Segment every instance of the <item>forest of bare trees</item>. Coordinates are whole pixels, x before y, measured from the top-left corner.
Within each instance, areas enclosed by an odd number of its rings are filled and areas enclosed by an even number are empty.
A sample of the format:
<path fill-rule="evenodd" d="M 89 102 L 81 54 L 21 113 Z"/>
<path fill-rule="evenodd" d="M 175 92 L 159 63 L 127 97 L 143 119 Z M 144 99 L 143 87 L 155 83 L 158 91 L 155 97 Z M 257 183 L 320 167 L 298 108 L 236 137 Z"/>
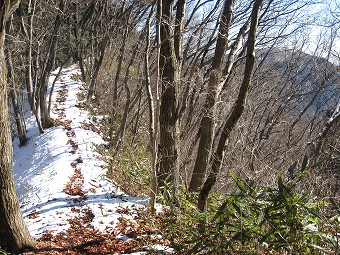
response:
<path fill-rule="evenodd" d="M 307 157 L 311 171 L 305 176 L 299 190 L 312 189 L 311 196 L 339 200 L 340 162 L 339 126 L 340 112 L 339 41 L 339 5 L 329 2 L 317 6 L 317 1 L 256 0 L 252 1 L 222 0 L 145 0 L 141 1 L 61 0 L 2 0 L 0 4 L 1 33 L 0 56 L 0 110 L 0 167 L 0 247 L 10 246 L 11 251 L 34 245 L 19 216 L 19 209 L 11 174 L 11 136 L 19 136 L 21 147 L 27 142 L 25 120 L 28 113 L 34 115 L 41 133 L 57 124 L 50 116 L 53 87 L 48 87 L 51 72 L 74 63 L 78 65 L 87 91 L 86 106 L 104 117 L 98 125 L 108 143 L 109 171 L 115 171 L 115 166 L 134 145 L 145 152 L 148 164 L 146 172 L 150 205 L 153 210 L 157 199 L 172 207 L 180 206 L 182 197 L 189 200 L 202 212 L 209 211 L 211 194 L 224 196 L 235 184 L 230 175 L 230 169 L 241 179 L 259 186 L 273 186 L 280 171 L 284 179 L 293 180 L 298 174 L 291 166 Z M 19 228 L 24 238 L 16 233 Z M 9 111 L 11 123 L 7 122 Z M 19 221 L 12 222 L 13 217 Z"/>

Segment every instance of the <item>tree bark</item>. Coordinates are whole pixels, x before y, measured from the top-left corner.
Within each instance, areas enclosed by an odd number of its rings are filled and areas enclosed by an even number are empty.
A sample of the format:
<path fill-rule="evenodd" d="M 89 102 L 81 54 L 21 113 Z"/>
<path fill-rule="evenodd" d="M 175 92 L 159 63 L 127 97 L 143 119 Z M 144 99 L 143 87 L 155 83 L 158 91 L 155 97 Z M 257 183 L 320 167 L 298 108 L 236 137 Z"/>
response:
<path fill-rule="evenodd" d="M 1 143 L 0 152 L 0 247 L 11 252 L 16 252 L 24 248 L 34 246 L 34 241 L 29 232 L 26 226 L 21 213 L 17 196 L 12 169 L 12 144 L 9 118 L 8 114 L 7 95 L 6 66 L 4 52 L 5 26 L 6 19 L 14 10 L 20 1 L 14 1 L 6 0 L 0 2 L 0 145 Z"/>
<path fill-rule="evenodd" d="M 174 49 L 172 28 L 173 2 L 172 0 L 159 0 L 157 7 L 157 16 L 160 17 L 160 39 L 161 43 L 160 47 L 159 64 L 161 95 L 161 100 L 159 120 L 160 127 L 159 144 L 159 162 L 157 170 L 158 186 L 165 198 L 170 200 L 175 198 L 176 187 L 178 180 L 179 167 L 178 158 L 179 149 L 178 144 L 178 89 L 178 68 Z"/>
<path fill-rule="evenodd" d="M 259 13 L 263 3 L 263 0 L 256 0 L 254 4 L 253 9 L 251 15 L 251 20 L 250 29 L 247 42 L 247 48 L 246 61 L 242 84 L 239 90 L 238 97 L 235 102 L 231 112 L 225 122 L 222 128 L 222 133 L 218 143 L 218 146 L 212 158 L 213 158 L 212 169 L 199 194 L 198 207 L 201 211 L 207 211 L 207 202 L 208 196 L 212 188 L 216 182 L 217 176 L 220 170 L 226 145 L 226 142 L 240 117 L 244 109 L 245 100 L 248 92 L 252 76 L 252 73 L 255 61 L 255 45 L 257 29 L 258 25 Z"/>

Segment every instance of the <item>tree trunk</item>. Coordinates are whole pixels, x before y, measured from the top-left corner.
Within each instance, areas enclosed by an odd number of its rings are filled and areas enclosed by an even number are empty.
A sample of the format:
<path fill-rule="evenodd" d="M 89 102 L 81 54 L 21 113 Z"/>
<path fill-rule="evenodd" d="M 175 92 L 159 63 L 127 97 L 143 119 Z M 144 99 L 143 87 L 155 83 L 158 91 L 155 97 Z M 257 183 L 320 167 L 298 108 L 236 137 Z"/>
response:
<path fill-rule="evenodd" d="M 207 89 L 207 95 L 204 108 L 204 115 L 201 121 L 200 128 L 201 133 L 197 155 L 195 162 L 193 173 L 190 184 L 189 189 L 190 192 L 194 192 L 201 188 L 205 179 L 212 148 L 212 144 L 214 135 L 215 117 L 215 112 L 217 100 L 221 89 L 219 78 L 220 78 L 221 66 L 226 52 L 229 29 L 232 20 L 233 8 L 235 0 L 226 0 L 224 6 L 221 18 L 219 31 L 213 60 Z"/>
<path fill-rule="evenodd" d="M 20 1 L 14 1 L 6 0 L 0 2 L 0 145 L 1 143 L 0 152 L 0 247 L 11 252 L 16 252 L 24 248 L 34 246 L 34 241 L 27 228 L 23 219 L 19 206 L 14 180 L 12 168 L 12 143 L 9 118 L 8 114 L 7 97 L 6 70 L 4 51 L 5 25 L 6 19 L 10 15 Z"/>
<path fill-rule="evenodd" d="M 52 102 L 52 97 L 54 90 L 55 85 L 61 74 L 64 66 L 68 60 L 60 66 L 58 72 L 55 77 L 51 86 L 50 92 L 49 94 L 48 107 L 48 111 L 50 114 L 51 110 Z"/>
<path fill-rule="evenodd" d="M 75 24 L 79 24 L 79 26 L 75 26 L 73 30 L 74 37 L 76 43 L 74 51 L 74 56 L 75 60 L 79 63 L 79 65 L 81 72 L 82 77 L 82 81 L 86 83 L 90 77 L 89 70 L 87 70 L 86 65 L 84 59 L 84 35 L 84 31 L 88 23 L 93 17 L 97 3 L 98 2 L 92 1 L 91 1 L 83 15 L 79 21 L 75 14 L 72 18 L 72 19 Z"/>
<path fill-rule="evenodd" d="M 10 55 L 9 51 L 8 54 L 8 76 L 11 80 L 12 85 L 10 89 L 10 97 L 11 99 L 14 112 L 14 116 L 16 124 L 19 140 L 19 146 L 23 146 L 27 143 L 26 130 L 23 120 L 23 115 L 18 102 L 18 98 L 14 79 L 13 64 Z"/>
<path fill-rule="evenodd" d="M 23 30 L 26 31 L 26 35 L 28 42 L 28 48 L 27 48 L 25 53 L 26 57 L 25 71 L 26 79 L 26 85 L 28 100 L 30 105 L 31 111 L 35 114 L 36 110 L 35 105 L 35 97 L 33 89 L 32 72 L 32 64 L 33 60 L 32 60 L 33 28 L 33 21 L 35 13 L 36 7 L 36 0 L 30 0 L 28 6 L 30 7 L 27 11 L 29 15 L 28 16 L 28 26 L 29 28 L 27 32 L 24 28 Z M 23 27 L 25 27 L 23 18 L 21 18 L 22 26 Z M 37 126 L 41 126 L 40 122 Z"/>
<path fill-rule="evenodd" d="M 174 47 L 178 68 L 178 75 L 180 78 L 180 70 L 182 65 L 183 59 L 182 49 L 183 33 L 184 20 L 186 5 L 186 0 L 178 0 L 176 4 L 176 17 L 175 21 L 174 42 Z"/>
<path fill-rule="evenodd" d="M 21 25 L 25 34 L 27 38 L 28 44 L 25 54 L 26 59 L 25 66 L 25 80 L 28 99 L 30 106 L 32 112 L 35 117 L 38 128 L 40 133 L 44 133 L 44 131 L 38 113 L 38 104 L 36 100 L 36 91 L 33 87 L 33 84 L 37 84 L 36 80 L 37 72 L 35 72 L 35 82 L 33 82 L 33 58 L 32 54 L 33 40 L 33 20 L 35 15 L 36 5 L 37 0 L 29 0 L 27 14 L 28 12 L 28 32 L 25 28 L 24 21 L 23 17 L 21 17 Z"/>
<path fill-rule="evenodd" d="M 150 68 L 149 56 L 150 48 L 150 22 L 151 16 L 153 12 L 153 7 L 152 9 L 146 23 L 146 41 L 144 59 L 144 72 L 149 112 L 149 123 L 150 143 L 152 158 L 150 174 L 150 205 L 151 212 L 155 212 L 156 199 L 157 191 L 157 167 L 158 155 L 157 151 L 158 147 L 158 128 L 159 126 L 157 120 L 159 116 L 159 107 L 160 103 L 159 96 L 159 68 L 157 68 L 157 77 L 155 89 L 155 96 L 154 98 L 151 85 Z M 160 43 L 159 22 L 157 22 L 156 34 L 157 38 L 157 63 L 159 63 L 159 55 Z"/>
<path fill-rule="evenodd" d="M 157 170 L 158 178 L 158 186 L 167 201 L 175 199 L 176 186 L 178 181 L 179 166 L 178 155 L 179 151 L 178 142 L 178 97 L 178 73 L 174 48 L 172 28 L 171 26 L 172 22 L 173 0 L 159 0 L 157 8 L 157 16 L 160 17 L 160 50 L 159 63 L 161 95 L 161 100 L 159 122 L 160 126 L 159 147 L 159 162 Z"/>
<path fill-rule="evenodd" d="M 87 102 L 89 103 L 92 99 L 92 98 L 95 93 L 95 86 L 96 82 L 99 72 L 101 66 L 103 61 L 107 44 L 109 40 L 109 36 L 105 36 L 99 46 L 99 50 L 98 48 L 99 54 L 99 59 L 95 58 L 93 75 L 92 76 L 90 82 L 87 98 Z"/>
<path fill-rule="evenodd" d="M 137 41 L 134 52 L 131 58 L 127 67 L 124 79 L 124 82 L 123 82 L 126 95 L 125 106 L 124 113 L 122 118 L 120 122 L 120 128 L 116 136 L 115 141 L 115 146 L 114 153 L 113 157 L 118 154 L 124 142 L 127 123 L 127 119 L 128 117 L 131 100 L 131 93 L 128 82 L 129 82 L 130 73 L 130 69 L 136 59 L 137 52 L 139 43 Z"/>
<path fill-rule="evenodd" d="M 263 0 L 256 0 L 254 4 L 251 16 L 251 21 L 247 44 L 247 48 L 246 61 L 242 84 L 239 90 L 238 97 L 233 107 L 231 112 L 225 122 L 222 129 L 222 133 L 218 143 L 218 146 L 212 158 L 213 158 L 212 169 L 206 181 L 203 186 L 199 196 L 198 204 L 198 208 L 202 211 L 207 211 L 207 202 L 208 196 L 212 188 L 216 182 L 217 176 L 220 170 L 226 145 L 226 142 L 231 133 L 240 117 L 244 109 L 245 99 L 249 90 L 249 86 L 251 81 L 252 73 L 255 61 L 255 45 L 257 29 L 258 26 L 259 12 L 263 3 Z"/>
<path fill-rule="evenodd" d="M 11 53 L 11 45 L 14 45 L 13 44 L 12 40 L 8 40 L 8 47 L 5 51 L 7 56 L 7 65 L 9 82 L 12 86 L 10 88 L 10 97 L 11 99 L 14 112 L 14 116 L 16 124 L 19 140 L 19 146 L 21 146 L 25 145 L 27 141 L 26 132 L 25 126 L 23 120 L 23 115 L 18 102 L 18 98 L 16 89 L 16 85 L 14 77 L 14 70 Z M 6 29 L 9 32 L 11 28 L 11 23 L 12 25 L 11 19 L 7 22 Z"/>
<path fill-rule="evenodd" d="M 126 24 L 126 27 L 124 31 L 123 43 L 120 49 L 120 53 L 118 59 L 117 70 L 116 70 L 114 86 L 113 99 L 113 104 L 111 116 L 111 121 L 112 121 L 109 134 L 110 138 L 110 142 L 112 146 L 114 142 L 113 132 L 114 134 L 114 128 L 118 105 L 118 91 L 120 76 L 122 69 L 123 60 L 125 55 L 126 46 L 126 42 L 128 37 L 129 31 L 128 24 Z"/>
<path fill-rule="evenodd" d="M 56 57 L 56 53 L 58 34 L 62 21 L 61 15 L 59 13 L 55 19 L 53 31 L 51 36 L 51 40 L 50 44 L 49 49 L 45 58 L 45 63 L 44 63 L 42 75 L 39 81 L 39 102 L 41 122 L 43 128 L 49 128 L 55 125 L 50 116 L 48 109 L 46 94 L 48 86 L 48 79 L 54 65 Z M 64 9 L 64 0 L 60 0 L 59 7 L 61 13 Z"/>

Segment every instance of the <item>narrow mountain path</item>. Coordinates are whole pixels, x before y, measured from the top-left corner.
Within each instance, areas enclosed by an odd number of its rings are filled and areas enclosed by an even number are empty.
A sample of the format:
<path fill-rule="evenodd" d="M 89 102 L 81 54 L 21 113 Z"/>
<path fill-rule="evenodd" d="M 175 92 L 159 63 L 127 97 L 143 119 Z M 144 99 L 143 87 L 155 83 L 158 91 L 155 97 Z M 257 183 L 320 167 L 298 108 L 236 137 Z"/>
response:
<path fill-rule="evenodd" d="M 151 232 L 150 227 L 140 227 L 133 219 L 144 212 L 147 199 L 143 198 L 128 196 L 116 187 L 114 182 L 106 177 L 106 172 L 103 168 L 104 162 L 100 160 L 99 155 L 96 151 L 96 146 L 104 144 L 101 135 L 85 127 L 92 126 L 90 113 L 80 107 L 85 91 L 82 82 L 76 80 L 79 75 L 79 71 L 73 66 L 63 70 L 55 85 L 52 101 L 52 117 L 56 122 L 57 126 L 47 130 L 44 134 L 39 134 L 33 118 L 27 122 L 29 139 L 27 146 L 21 148 L 14 146 L 14 169 L 23 216 L 32 235 L 38 240 L 37 249 L 24 254 L 124 254 L 138 252 L 133 254 L 145 254 L 145 250 L 153 249 L 140 244 L 149 242 L 150 236 L 145 234 Z M 144 233 L 143 242 L 135 236 L 140 231 Z M 161 239 L 150 242 L 156 244 L 165 244 Z"/>
<path fill-rule="evenodd" d="M 81 154 L 77 156 L 77 152 L 79 148 L 77 141 L 75 141 L 76 136 L 74 128 L 72 126 L 72 120 L 66 119 L 65 108 L 65 102 L 68 96 L 68 88 L 67 90 L 68 85 L 64 80 L 65 78 L 65 72 L 64 77 L 62 76 L 59 81 L 60 84 L 58 93 L 57 94 L 56 103 L 54 104 L 53 111 L 58 115 L 58 119 L 56 121 L 58 124 L 64 126 L 68 140 L 67 143 L 70 147 L 69 153 L 75 155 L 75 159 L 70 163 L 71 168 L 74 169 L 74 174 L 70 178 L 69 182 L 65 186 L 63 190 L 65 193 L 71 196 L 79 196 L 85 200 L 86 198 L 85 193 L 83 190 L 84 180 L 84 176 L 82 175 L 81 168 L 82 167 L 78 165 L 84 162 L 81 158 Z M 71 85 L 69 86 L 76 85 L 76 81 L 68 84 Z"/>

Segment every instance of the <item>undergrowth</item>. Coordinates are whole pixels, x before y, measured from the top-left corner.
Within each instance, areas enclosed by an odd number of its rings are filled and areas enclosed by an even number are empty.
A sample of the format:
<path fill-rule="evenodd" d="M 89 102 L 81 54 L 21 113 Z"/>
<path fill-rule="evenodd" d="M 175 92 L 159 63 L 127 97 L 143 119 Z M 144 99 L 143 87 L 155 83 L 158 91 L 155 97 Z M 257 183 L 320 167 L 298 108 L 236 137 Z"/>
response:
<path fill-rule="evenodd" d="M 197 210 L 195 204 L 187 200 L 182 201 L 181 210 L 174 210 L 163 218 L 164 237 L 170 240 L 177 254 L 314 254 L 339 254 L 339 234 L 340 229 L 339 218 L 339 211 L 331 217 L 321 214 L 321 209 L 339 207 L 335 202 L 329 203 L 324 200 L 317 200 L 311 197 L 311 189 L 299 193 L 299 184 L 309 170 L 305 159 L 300 169 L 295 169 L 296 177 L 285 182 L 279 172 L 277 176 L 277 187 L 259 187 L 254 184 L 241 181 L 234 172 L 230 172 L 235 185 L 218 205 L 210 205 L 209 211 L 203 213 Z"/>
<path fill-rule="evenodd" d="M 108 156 L 106 159 L 108 170 L 108 177 L 116 182 L 119 187 L 126 193 L 130 195 L 136 196 L 145 195 L 149 194 L 149 176 L 150 162 L 149 155 L 144 146 L 138 142 L 132 143 L 126 143 L 120 152 L 119 155 L 113 158 L 111 156 L 113 153 L 111 149 L 107 150 Z"/>

